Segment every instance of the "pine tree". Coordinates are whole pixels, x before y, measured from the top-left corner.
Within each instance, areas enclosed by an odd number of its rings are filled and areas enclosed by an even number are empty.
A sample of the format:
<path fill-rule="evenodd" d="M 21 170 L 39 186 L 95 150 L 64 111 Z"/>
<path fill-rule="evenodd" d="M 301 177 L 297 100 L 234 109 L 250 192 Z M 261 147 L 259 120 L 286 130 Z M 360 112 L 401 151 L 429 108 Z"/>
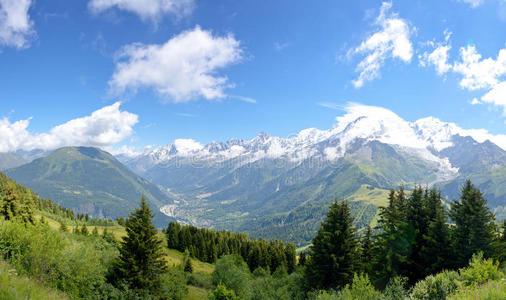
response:
<path fill-rule="evenodd" d="M 92 235 L 96 237 L 100 236 L 99 235 L 99 233 L 97 227 L 97 226 L 95 226 L 92 231 Z"/>
<path fill-rule="evenodd" d="M 81 227 L 80 234 L 84 236 L 88 236 L 89 234 L 88 227 L 87 229 L 86 223 Z"/>
<path fill-rule="evenodd" d="M 67 232 L 68 230 L 68 228 L 65 222 L 64 221 L 60 221 L 60 230 L 64 232 Z"/>
<path fill-rule="evenodd" d="M 415 233 L 412 226 L 410 226 L 406 219 L 406 197 L 402 185 L 397 193 L 391 189 L 388 199 L 390 204 L 386 207 L 380 207 L 380 217 L 378 221 L 378 230 L 379 234 L 377 235 L 374 250 L 372 270 L 373 278 L 372 278 L 377 286 L 382 287 L 386 286 L 390 279 L 396 276 L 403 276 L 405 271 L 412 244 L 415 238 Z"/>
<path fill-rule="evenodd" d="M 18 213 L 18 205 L 17 196 L 14 191 L 13 187 L 9 185 L 6 185 L 3 189 L 2 193 L 3 198 L 3 202 L 1 208 L 1 213 L 7 221 L 8 220 L 12 220 Z"/>
<path fill-rule="evenodd" d="M 421 250 L 425 247 L 424 235 L 426 235 L 428 219 L 427 212 L 424 201 L 427 194 L 421 186 L 415 186 L 415 187 L 407 201 L 406 212 L 406 219 L 415 237 L 411 244 L 410 253 L 407 259 L 407 264 L 404 273 L 413 284 L 419 280 L 425 277 L 424 271 L 426 263 L 426 258 L 422 256 Z"/>
<path fill-rule="evenodd" d="M 470 180 L 467 180 L 464 186 L 461 190 L 460 201 L 452 201 L 450 215 L 456 226 L 453 231 L 454 263 L 454 267 L 464 267 L 469 261 L 474 253 L 482 251 L 486 257 L 490 257 L 493 253 L 492 245 L 494 240 L 494 217 L 487 206 L 487 201 L 483 197 L 482 193 L 472 184 Z"/>
<path fill-rule="evenodd" d="M 331 206 L 325 221 L 321 225 L 316 236 L 312 239 L 311 253 L 311 257 L 307 264 L 305 276 L 310 287 L 319 289 L 340 288 L 351 282 L 354 273 L 359 271 L 360 260 L 359 243 L 355 234 L 355 230 L 352 226 L 353 219 L 350 215 L 349 207 L 345 201 L 340 202 L 336 199 Z"/>
<path fill-rule="evenodd" d="M 123 239 L 119 248 L 120 254 L 118 260 L 115 265 L 115 273 L 118 281 L 124 280 L 133 289 L 140 291 L 150 291 L 154 293 L 159 289 L 161 282 L 161 277 L 169 270 L 163 256 L 162 247 L 162 241 L 158 238 L 156 229 L 152 223 L 152 213 L 143 196 L 140 208 L 131 213 L 125 224 L 127 234 Z"/>
<path fill-rule="evenodd" d="M 361 241 L 362 250 L 361 253 L 361 262 L 362 268 L 364 273 L 370 275 L 372 271 L 374 246 L 374 242 L 372 234 L 372 230 L 370 226 L 368 225 L 365 232 L 364 236 Z"/>
<path fill-rule="evenodd" d="M 448 262 L 451 254 L 449 229 L 446 223 L 446 216 L 440 192 L 435 189 L 425 192 L 425 204 L 428 217 L 429 217 L 426 234 L 423 236 L 424 244 L 421 250 L 421 257 L 424 258 L 425 264 L 424 277 L 430 274 L 438 273 L 449 266 Z"/>

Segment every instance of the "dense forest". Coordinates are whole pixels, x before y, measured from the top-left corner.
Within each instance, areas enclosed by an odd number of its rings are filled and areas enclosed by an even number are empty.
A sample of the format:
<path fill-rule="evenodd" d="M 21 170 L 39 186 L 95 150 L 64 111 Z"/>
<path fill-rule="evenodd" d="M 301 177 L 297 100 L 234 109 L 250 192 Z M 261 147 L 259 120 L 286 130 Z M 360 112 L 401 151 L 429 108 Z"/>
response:
<path fill-rule="evenodd" d="M 505 224 L 497 225 L 480 191 L 469 180 L 461 189 L 459 199 L 447 205 L 442 200 L 439 191 L 419 186 L 410 191 L 401 188 L 390 191 L 387 207 L 380 208 L 376 225 L 360 232 L 355 229 L 348 202 L 336 199 L 330 206 L 328 212 L 309 248 L 300 250 L 297 258 L 294 244 L 278 241 L 254 240 L 244 234 L 209 230 L 171 222 L 161 234 L 152 224 L 153 214 L 145 200 L 141 199 L 139 207 L 126 218 L 115 221 L 94 219 L 71 211 L 39 196 L 0 174 L 0 299 L 11 299 L 319 299 L 462 299 L 472 294 L 481 299 L 505 299 L 504 265 L 506 249 Z"/>

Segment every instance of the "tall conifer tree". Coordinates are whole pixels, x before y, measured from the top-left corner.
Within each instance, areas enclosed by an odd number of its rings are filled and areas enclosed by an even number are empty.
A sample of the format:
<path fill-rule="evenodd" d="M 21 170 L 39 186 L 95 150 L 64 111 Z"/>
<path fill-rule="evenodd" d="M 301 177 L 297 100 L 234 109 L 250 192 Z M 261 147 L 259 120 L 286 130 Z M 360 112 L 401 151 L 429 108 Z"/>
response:
<path fill-rule="evenodd" d="M 358 241 L 355 230 L 352 225 L 353 219 L 350 215 L 350 209 L 345 201 L 340 202 L 336 199 L 332 204 L 325 220 L 321 225 L 317 235 L 312 239 L 311 256 L 307 264 L 305 276 L 308 283 L 312 288 L 326 289 L 329 288 L 340 288 L 351 282 L 354 273 L 360 270 L 360 250 Z"/>
<path fill-rule="evenodd" d="M 466 266 L 473 254 L 483 250 L 484 255 L 490 257 L 493 253 L 492 245 L 495 237 L 494 230 L 494 217 L 487 206 L 487 202 L 480 191 L 468 179 L 461 190 L 460 201 L 454 201 L 451 205 L 450 215 L 455 223 L 455 227 L 453 231 L 454 260 L 454 267 L 461 267 Z"/>
<path fill-rule="evenodd" d="M 161 277 L 168 269 L 166 262 L 163 257 L 162 246 L 162 241 L 158 238 L 156 229 L 152 223 L 152 213 L 143 196 L 140 208 L 131 213 L 125 224 L 127 234 L 121 242 L 119 259 L 115 265 L 116 280 L 123 280 L 127 282 L 130 287 L 138 291 L 150 291 L 155 294 L 159 289 L 161 282 Z"/>

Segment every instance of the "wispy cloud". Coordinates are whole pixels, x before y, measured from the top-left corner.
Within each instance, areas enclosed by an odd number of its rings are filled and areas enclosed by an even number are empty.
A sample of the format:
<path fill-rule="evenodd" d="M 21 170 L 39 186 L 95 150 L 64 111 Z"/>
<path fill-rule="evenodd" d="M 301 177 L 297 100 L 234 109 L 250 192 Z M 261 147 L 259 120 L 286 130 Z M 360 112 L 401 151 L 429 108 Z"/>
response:
<path fill-rule="evenodd" d="M 197 116 L 195 114 L 185 113 L 176 113 L 176 115 L 183 117 L 190 117 L 192 118 Z"/>
<path fill-rule="evenodd" d="M 229 95 L 230 98 L 239 100 L 245 102 L 253 104 L 255 104 L 258 102 L 255 99 L 248 97 L 236 95 Z"/>
<path fill-rule="evenodd" d="M 457 0 L 460 2 L 466 3 L 470 5 L 473 8 L 475 8 L 483 4 L 484 2 L 484 0 Z"/>
<path fill-rule="evenodd" d="M 281 51 L 288 47 L 290 47 L 292 44 L 289 42 L 275 42 L 274 45 L 274 49 L 278 51 Z"/>
<path fill-rule="evenodd" d="M 193 10 L 195 5 L 193 0 L 91 0 L 88 4 L 88 8 L 94 13 L 100 13 L 115 8 L 136 14 L 143 20 L 149 20 L 156 23 L 161 19 L 163 15 L 172 15 L 178 18 L 184 17 L 190 15 Z"/>
<path fill-rule="evenodd" d="M 339 104 L 331 102 L 318 102 L 317 105 L 318 105 L 325 108 L 336 110 L 346 110 L 346 105 Z"/>
<path fill-rule="evenodd" d="M 28 11 L 34 1 L 30 0 L 0 0 L 0 47 L 12 47 L 20 49 L 29 47 L 31 40 L 37 35 L 33 27 L 33 22 L 30 18 Z"/>
<path fill-rule="evenodd" d="M 365 82 L 370 81 L 380 76 L 380 70 L 388 58 L 399 59 L 404 62 L 409 63 L 413 55 L 413 48 L 410 39 L 412 29 L 405 20 L 400 18 L 398 14 L 389 12 L 392 6 L 392 2 L 383 2 L 381 7 L 379 16 L 375 19 L 375 25 L 379 28 L 357 47 L 353 48 L 348 51 L 348 58 L 357 55 L 365 55 L 356 68 L 356 72 L 359 72 L 359 77 L 351 82 L 357 88 L 362 87 Z"/>

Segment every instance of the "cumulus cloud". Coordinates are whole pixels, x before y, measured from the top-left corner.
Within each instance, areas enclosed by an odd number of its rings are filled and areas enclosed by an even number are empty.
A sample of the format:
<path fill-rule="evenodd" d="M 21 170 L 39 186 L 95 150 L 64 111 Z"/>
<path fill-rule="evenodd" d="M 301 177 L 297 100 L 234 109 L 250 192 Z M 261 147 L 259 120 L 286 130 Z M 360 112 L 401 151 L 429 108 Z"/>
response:
<path fill-rule="evenodd" d="M 203 97 L 208 100 L 226 97 L 225 89 L 234 86 L 228 82 L 228 77 L 217 75 L 217 71 L 242 60 L 242 51 L 239 43 L 232 35 L 220 36 L 215 36 L 209 31 L 196 27 L 195 29 L 183 32 L 169 40 L 164 44 L 159 44 L 148 45 L 137 43 L 123 47 L 117 55 L 116 68 L 109 85 L 112 93 L 117 95 L 129 90 L 135 93 L 140 88 L 145 87 L 153 89 L 166 100 L 172 102 L 187 102 L 199 97 Z"/>
<path fill-rule="evenodd" d="M 33 23 L 29 16 L 28 11 L 33 2 L 32 0 L 0 0 L 0 46 L 12 47 L 20 49 L 28 47 L 31 39 L 35 34 L 33 27 Z"/>
<path fill-rule="evenodd" d="M 481 102 L 490 103 L 502 107 L 506 116 L 506 49 L 501 49 L 498 54 L 496 59 L 490 58 L 483 59 L 481 54 L 479 54 L 475 46 L 469 46 L 460 48 L 460 61 L 454 63 L 453 68 L 454 72 L 462 76 L 460 82 L 460 86 L 465 89 L 472 91 L 477 90 L 487 90 L 486 94 L 481 97 Z M 480 102 L 473 101 L 475 104 Z"/>
<path fill-rule="evenodd" d="M 0 139 L 2 142 L 0 145 L 0 152 L 6 152 L 15 151 L 20 149 L 29 150 L 37 149 L 50 150 L 65 146 L 85 146 L 108 147 L 118 143 L 130 136 L 133 132 L 133 127 L 138 121 L 138 116 L 129 112 L 120 110 L 120 101 L 95 111 L 91 115 L 71 120 L 65 123 L 52 128 L 49 133 L 43 133 L 33 134 L 28 131 L 28 127 L 31 119 L 17 121 L 12 123 L 6 118 L 0 119 Z"/>
<path fill-rule="evenodd" d="M 356 88 L 361 88 L 366 81 L 370 81 L 380 76 L 380 70 L 388 58 L 396 58 L 401 60 L 406 63 L 410 62 L 413 55 L 413 48 L 410 40 L 411 30 L 407 22 L 394 13 L 390 13 L 392 3 L 387 2 L 383 2 L 380 13 L 375 22 L 379 29 L 371 35 L 356 48 L 352 49 L 348 52 L 348 56 L 357 55 L 366 55 L 356 68 L 356 72 L 360 73 L 358 79 L 351 81 Z"/>
<path fill-rule="evenodd" d="M 449 40 L 451 36 L 451 32 L 445 30 L 445 42 L 436 44 L 433 42 L 428 42 L 433 48 L 432 52 L 425 52 L 419 56 L 419 62 L 421 66 L 426 67 L 431 65 L 434 66 L 438 75 L 442 75 L 446 73 L 451 70 L 452 66 L 448 63 L 449 57 L 449 50 L 451 49 L 451 45 L 449 44 Z"/>
<path fill-rule="evenodd" d="M 99 13 L 114 8 L 130 12 L 138 15 L 143 20 L 150 20 L 156 22 L 164 15 L 173 15 L 177 17 L 182 17 L 191 14 L 194 7 L 194 0 L 91 0 L 88 4 L 88 8 L 95 13 Z"/>
<path fill-rule="evenodd" d="M 484 0 L 457 0 L 460 2 L 466 3 L 470 5 L 473 8 L 475 8 L 481 5 L 482 3 L 483 5 Z"/>

